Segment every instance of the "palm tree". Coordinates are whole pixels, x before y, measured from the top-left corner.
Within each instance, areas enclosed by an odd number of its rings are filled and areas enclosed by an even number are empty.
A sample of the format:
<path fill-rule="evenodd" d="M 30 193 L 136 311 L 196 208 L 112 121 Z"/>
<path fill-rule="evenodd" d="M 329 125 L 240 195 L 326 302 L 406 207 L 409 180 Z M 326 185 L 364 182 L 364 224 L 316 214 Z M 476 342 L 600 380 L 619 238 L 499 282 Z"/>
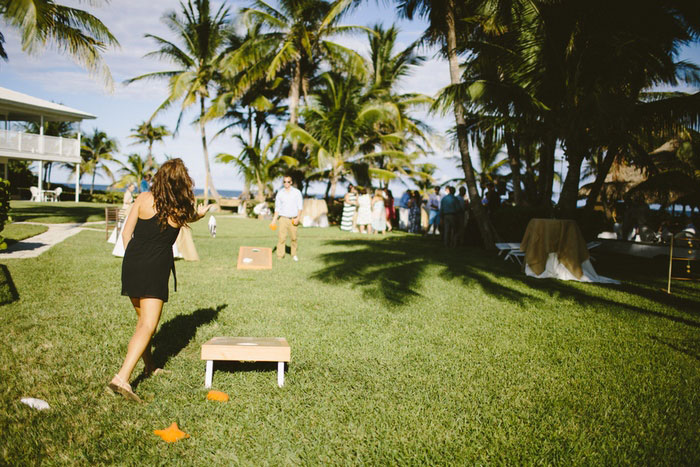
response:
<path fill-rule="evenodd" d="M 207 203 L 209 199 L 209 189 L 218 203 L 220 196 L 214 186 L 211 174 L 205 127 L 206 122 L 205 117 L 207 100 L 210 96 L 210 89 L 220 65 L 222 50 L 229 25 L 229 11 L 223 3 L 216 12 L 212 14 L 209 0 L 188 0 L 187 3 L 180 2 L 181 16 L 173 11 L 166 13 L 162 19 L 165 25 L 176 34 L 182 46 L 158 36 L 149 34 L 145 36 L 154 40 L 161 48 L 146 55 L 162 58 L 173 63 L 177 69 L 149 73 L 127 80 L 127 84 L 143 79 L 169 79 L 169 93 L 166 99 L 156 110 L 153 116 L 181 100 L 181 107 L 175 131 L 176 134 L 184 111 L 194 104 L 199 104 L 199 113 L 198 122 L 201 138 L 205 172 L 204 197 Z"/>
<path fill-rule="evenodd" d="M 101 171 L 113 180 L 114 178 L 110 169 L 106 164 L 107 161 L 115 161 L 114 155 L 118 150 L 118 144 L 116 140 L 108 137 L 106 133 L 95 128 L 92 135 L 83 135 L 81 147 L 81 155 L 85 163 L 85 172 L 92 175 L 92 182 L 90 192 L 92 194 L 94 190 L 95 178 L 97 173 Z"/>
<path fill-rule="evenodd" d="M 138 153 L 132 153 L 127 156 L 127 164 L 117 160 L 121 167 L 118 173 L 120 177 L 112 186 L 116 188 L 123 188 L 133 182 L 138 188 L 147 174 L 152 174 L 158 169 L 157 165 L 149 167 L 147 158 L 142 158 Z"/>
<path fill-rule="evenodd" d="M 662 84 L 672 86 L 682 81 L 698 83 L 698 69 L 694 65 L 675 61 L 679 46 L 697 38 L 700 26 L 696 20 L 700 12 L 697 2 L 685 1 L 678 2 L 650 0 L 640 1 L 622 0 L 611 4 L 600 1 L 582 2 L 564 0 L 556 2 L 540 2 L 533 9 L 534 2 L 516 1 L 490 3 L 512 5 L 499 27 L 512 39 L 491 38 L 487 42 L 509 52 L 498 59 L 501 75 L 510 86 L 511 96 L 516 88 L 532 96 L 543 105 L 538 118 L 542 124 L 542 138 L 553 136 L 560 140 L 568 161 L 568 169 L 558 206 L 569 213 L 575 208 L 583 161 L 602 148 L 611 148 L 600 167 L 606 172 L 619 149 L 628 146 L 635 139 L 633 135 L 644 124 L 647 132 L 654 129 L 648 125 L 651 116 L 660 127 L 679 126 L 698 117 L 697 100 L 646 97 L 645 89 Z M 629 9 L 635 10 L 635 21 L 629 21 Z M 486 87 L 495 81 L 492 77 L 488 79 Z"/>
<path fill-rule="evenodd" d="M 152 147 L 155 142 L 162 142 L 164 138 L 172 135 L 165 125 L 159 125 L 153 126 L 150 121 L 143 121 L 141 124 L 131 129 L 132 133 L 129 137 L 137 140 L 135 144 L 147 144 L 148 148 L 147 159 L 147 167 L 154 167 L 154 161 L 152 153 Z"/>
<path fill-rule="evenodd" d="M 66 53 L 91 72 L 101 74 L 109 87 L 113 83 L 109 69 L 102 59 L 102 54 L 109 46 L 119 46 L 118 41 L 98 18 L 82 10 L 57 3 L 52 0 L 0 0 L 0 15 L 7 24 L 19 30 L 21 37 L 23 51 L 30 54 L 35 54 L 50 41 L 62 52 Z M 3 45 L 5 39 L 0 33 L 0 59 L 9 60 Z M 94 0 L 91 4 L 100 3 Z"/>
<path fill-rule="evenodd" d="M 349 165 L 354 162 L 366 162 L 382 156 L 406 157 L 403 152 L 392 150 L 363 153 L 359 150 L 367 145 L 368 138 L 377 138 L 374 129 L 383 122 L 396 117 L 391 106 L 375 103 L 364 97 L 362 84 L 354 77 L 331 72 L 327 72 L 321 75 L 321 84 L 310 99 L 310 104 L 304 111 L 305 128 L 290 124 L 286 130 L 291 140 L 301 142 L 310 150 L 314 166 L 329 179 L 328 192 L 333 199 L 338 181 L 348 172 Z M 380 169 L 370 168 L 370 173 L 374 175 L 391 176 L 392 174 Z M 388 139 L 397 139 L 396 135 L 380 135 L 377 140 L 381 143 Z"/>
<path fill-rule="evenodd" d="M 486 186 L 490 183 L 496 183 L 498 178 L 505 176 L 499 173 L 502 167 L 508 163 L 508 158 L 503 158 L 503 152 L 504 144 L 503 140 L 497 137 L 493 131 L 489 131 L 477 138 L 476 137 L 475 145 L 479 154 L 479 168 L 478 172 L 479 184 L 482 191 L 481 194 L 483 198 Z"/>
<path fill-rule="evenodd" d="M 459 3 L 455 0 L 397 0 L 400 14 L 410 19 L 414 16 L 428 17 L 430 24 L 424 35 L 425 40 L 438 43 L 442 46 L 442 52 L 448 58 L 451 84 L 456 85 L 460 83 L 461 75 L 458 54 L 458 35 L 465 35 L 470 29 L 466 23 L 461 23 L 458 28 L 458 19 L 473 16 L 466 9 L 473 6 L 466 3 Z M 470 199 L 478 199 L 477 183 L 468 143 L 468 129 L 465 111 L 462 102 L 458 100 L 452 106 L 456 124 L 457 140 L 467 187 Z M 472 207 L 485 247 L 489 249 L 495 249 L 496 233 L 484 209 L 479 203 L 475 203 Z"/>
<path fill-rule="evenodd" d="M 253 161 L 267 160 L 267 156 L 263 150 L 263 140 L 271 141 L 276 127 L 287 118 L 287 107 L 282 103 L 289 92 L 284 79 L 279 77 L 272 81 L 260 80 L 255 81 L 240 97 L 233 97 L 238 95 L 238 85 L 241 76 L 233 76 L 223 73 L 218 79 L 218 93 L 209 110 L 207 118 L 218 117 L 226 124 L 214 137 L 218 137 L 234 129 L 239 129 L 241 133 L 232 135 L 244 146 L 239 159 L 233 156 L 237 160 L 244 161 L 249 159 Z M 253 166 L 245 169 L 239 165 L 239 169 L 244 176 L 244 188 L 241 195 L 244 199 L 249 195 L 251 184 L 259 184 Z M 230 159 L 228 154 L 219 154 L 216 159 L 220 162 L 238 164 Z M 232 34 L 229 40 L 233 47 L 239 46 L 241 42 L 240 38 Z M 262 191 L 258 189 L 258 196 L 262 196 Z"/>
<path fill-rule="evenodd" d="M 373 103 L 390 108 L 396 118 L 380 120 L 373 128 L 374 135 L 369 135 L 361 150 L 366 153 L 374 152 L 377 148 L 381 148 L 383 154 L 369 161 L 377 173 L 385 172 L 386 176 L 380 177 L 383 181 L 394 176 L 395 171 L 405 176 L 411 171 L 413 162 L 419 156 L 428 154 L 431 146 L 427 135 L 431 130 L 427 124 L 411 116 L 410 111 L 422 106 L 427 107 L 433 103 L 433 99 L 423 94 L 398 92 L 401 79 L 410 75 L 415 67 L 424 62 L 424 57 L 416 53 L 417 43 L 410 44 L 406 49 L 395 52 L 398 30 L 394 25 L 387 29 L 380 25 L 375 25 L 367 35 L 370 47 L 367 76 L 369 77 L 364 98 Z"/>
<path fill-rule="evenodd" d="M 409 173 L 409 178 L 415 185 L 419 187 L 419 191 L 424 195 L 429 193 L 431 189 L 435 184 L 435 180 L 434 175 L 438 168 L 434 164 L 428 163 L 423 163 L 415 166 L 413 171 Z"/>
<path fill-rule="evenodd" d="M 236 138 L 243 147 L 241 153 L 237 156 L 220 152 L 216 157 L 216 161 L 221 163 L 234 164 L 238 170 L 244 177 L 247 184 L 255 183 L 257 187 L 256 200 L 263 201 L 272 194 L 272 182 L 285 173 L 286 169 L 297 165 L 299 161 L 289 156 L 283 155 L 275 157 L 271 157 L 272 150 L 276 142 L 282 135 L 275 136 L 262 148 L 257 141 L 254 146 L 250 146 L 244 137 L 236 134 Z"/>
<path fill-rule="evenodd" d="M 243 18 L 250 24 L 260 24 L 268 31 L 257 35 L 243 45 L 228 57 L 225 63 L 234 71 L 248 66 L 252 79 L 264 78 L 272 81 L 283 71 L 291 66 L 291 80 L 288 99 L 289 111 L 289 123 L 295 125 L 298 121 L 298 110 L 301 93 L 308 94 L 308 81 L 322 58 L 331 58 L 330 63 L 345 63 L 358 68 L 362 67 L 362 58 L 354 51 L 327 40 L 331 37 L 348 32 L 364 29 L 358 26 L 341 26 L 337 24 L 352 2 L 348 0 L 336 0 L 332 2 L 324 0 L 280 0 L 278 10 L 261 0 L 255 0 L 253 8 L 242 9 Z M 262 49 L 269 51 L 266 59 L 254 64 L 250 58 Z"/>

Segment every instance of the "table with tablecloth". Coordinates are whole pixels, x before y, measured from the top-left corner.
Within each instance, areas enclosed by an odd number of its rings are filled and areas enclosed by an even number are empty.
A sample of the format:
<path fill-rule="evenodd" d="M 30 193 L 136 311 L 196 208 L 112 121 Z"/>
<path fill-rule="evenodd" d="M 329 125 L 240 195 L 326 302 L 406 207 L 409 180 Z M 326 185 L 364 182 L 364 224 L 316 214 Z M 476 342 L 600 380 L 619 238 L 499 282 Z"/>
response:
<path fill-rule="evenodd" d="M 528 276 L 540 278 L 553 278 L 586 282 L 618 283 L 618 281 L 597 274 L 590 260 L 590 256 L 584 238 L 578 225 L 575 221 L 562 219 L 540 219 L 536 218 L 530 220 L 519 248 L 525 253 L 525 271 Z"/>
<path fill-rule="evenodd" d="M 303 200 L 303 208 L 301 216 L 301 223 L 303 227 L 327 227 L 329 226 L 327 214 L 328 214 L 328 208 L 325 200 L 321 199 L 308 198 Z"/>

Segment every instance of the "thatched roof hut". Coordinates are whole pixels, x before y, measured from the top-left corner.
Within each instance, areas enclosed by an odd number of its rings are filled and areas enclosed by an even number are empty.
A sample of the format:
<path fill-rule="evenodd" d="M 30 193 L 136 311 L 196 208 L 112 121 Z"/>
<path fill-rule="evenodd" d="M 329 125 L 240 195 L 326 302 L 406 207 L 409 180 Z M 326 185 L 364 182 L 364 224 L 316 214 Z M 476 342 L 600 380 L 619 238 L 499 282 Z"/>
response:
<path fill-rule="evenodd" d="M 597 201 L 605 200 L 609 202 L 623 199 L 627 201 L 632 200 L 642 201 L 648 204 L 658 204 L 665 206 L 676 203 L 680 204 L 700 207 L 700 185 L 697 180 L 689 174 L 676 168 L 669 170 L 669 161 L 673 160 L 680 144 L 679 140 L 674 139 L 668 141 L 650 153 L 656 167 L 667 167 L 658 173 L 651 174 L 646 170 L 620 162 L 616 160 L 607 175 Z M 579 198 L 589 196 L 592 184 L 587 184 L 579 189 Z"/>

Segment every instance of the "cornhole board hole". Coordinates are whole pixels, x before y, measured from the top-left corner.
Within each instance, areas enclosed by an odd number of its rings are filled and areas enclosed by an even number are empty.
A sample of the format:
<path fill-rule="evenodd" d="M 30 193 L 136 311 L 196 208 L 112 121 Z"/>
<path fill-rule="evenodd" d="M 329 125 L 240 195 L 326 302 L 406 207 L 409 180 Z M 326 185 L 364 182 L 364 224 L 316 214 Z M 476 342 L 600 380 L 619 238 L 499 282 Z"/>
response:
<path fill-rule="evenodd" d="M 246 269 L 255 270 L 272 269 L 272 248 L 241 246 L 239 249 L 237 269 Z"/>
<path fill-rule="evenodd" d="M 213 378 L 213 367 L 214 361 L 277 362 L 278 366 L 277 386 L 282 387 L 284 383 L 284 365 L 290 361 L 290 347 L 285 338 L 279 337 L 275 338 L 245 337 L 216 337 L 203 344 L 201 352 L 201 359 L 206 361 L 205 388 L 211 388 Z"/>

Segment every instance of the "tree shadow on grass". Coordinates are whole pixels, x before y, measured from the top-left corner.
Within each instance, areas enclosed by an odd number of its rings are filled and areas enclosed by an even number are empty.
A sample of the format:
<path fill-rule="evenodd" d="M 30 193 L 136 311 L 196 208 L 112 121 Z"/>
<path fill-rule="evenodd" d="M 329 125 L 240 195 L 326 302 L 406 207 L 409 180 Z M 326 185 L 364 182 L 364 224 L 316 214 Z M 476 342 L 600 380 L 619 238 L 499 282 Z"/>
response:
<path fill-rule="evenodd" d="M 680 338 L 682 339 L 674 338 L 660 337 L 651 335 L 649 337 L 653 340 L 662 344 L 678 352 L 680 352 L 693 358 L 696 360 L 700 361 L 700 340 L 694 339 Z"/>
<path fill-rule="evenodd" d="M 653 310 L 649 308 L 634 304 L 639 303 L 643 305 L 645 301 L 652 301 L 659 298 L 647 289 L 631 284 L 608 285 L 586 284 L 583 288 L 579 288 L 578 283 L 573 283 L 551 279 L 538 279 L 527 277 L 524 282 L 534 288 L 546 288 L 552 295 L 566 299 L 572 299 L 578 303 L 592 306 L 601 311 L 610 312 L 620 309 L 643 315 L 665 319 L 696 328 L 700 328 L 700 321 L 689 318 L 698 317 L 697 310 L 700 306 L 700 300 L 692 301 L 696 304 L 693 310 L 684 306 L 678 307 L 673 305 L 673 300 L 659 303 L 681 315 L 689 315 L 689 317 Z M 635 297 L 635 303 L 631 303 L 605 297 L 607 289 L 613 289 L 629 293 Z M 636 292 L 644 291 L 651 298 L 645 299 L 644 295 Z"/>
<path fill-rule="evenodd" d="M 670 297 L 660 291 L 656 292 L 653 283 L 659 280 L 639 271 L 649 271 L 649 265 L 639 265 L 634 259 L 628 263 L 628 271 L 625 277 L 625 259 L 614 259 L 616 278 L 632 277 L 636 282 L 617 285 L 586 284 L 549 279 L 545 280 L 527 277 L 511 263 L 495 258 L 493 254 L 477 249 L 445 249 L 434 239 L 415 237 L 403 237 L 380 240 L 364 239 L 332 240 L 324 245 L 340 247 L 320 257 L 326 266 L 310 276 L 314 279 L 328 283 L 349 284 L 354 287 L 361 287 L 366 298 L 382 300 L 390 305 L 402 305 L 419 296 L 419 283 L 430 265 L 442 266 L 440 275 L 447 280 L 459 279 L 467 286 L 479 286 L 485 293 L 502 301 L 519 304 L 525 302 L 545 302 L 540 291 L 545 291 L 548 295 L 568 299 L 606 311 L 620 309 L 648 316 L 652 316 L 695 327 L 700 327 L 700 321 L 694 319 L 700 312 L 700 298 L 695 295 Z M 632 295 L 628 301 L 618 300 L 609 297 L 611 290 L 617 290 Z M 657 311 L 644 306 L 646 302 L 655 302 L 669 309 L 669 313 Z M 638 282 L 645 276 L 650 285 Z M 603 274 L 609 273 L 603 265 Z"/>
<path fill-rule="evenodd" d="M 199 327 L 216 319 L 218 315 L 227 305 L 223 304 L 213 308 L 199 309 L 190 314 L 179 315 L 161 325 L 159 329 L 152 339 L 153 359 L 156 366 L 160 368 L 164 368 L 168 361 L 182 351 L 194 337 Z M 136 387 L 147 376 L 142 373 L 133 381 L 132 386 Z"/>
<path fill-rule="evenodd" d="M 321 255 L 321 260 L 327 265 L 312 275 L 313 279 L 328 283 L 350 284 L 354 287 L 362 287 L 365 297 L 383 300 L 390 305 L 402 305 L 422 295 L 416 290 L 428 266 L 437 264 L 445 267 L 442 274 L 448 278 L 458 277 L 468 285 L 478 285 L 487 293 L 506 300 L 517 301 L 537 298 L 493 277 L 495 273 L 502 277 L 513 276 L 513 272 L 508 271 L 504 268 L 495 271 L 492 264 L 487 268 L 484 264 L 483 251 L 462 249 L 452 250 L 441 248 L 435 240 L 416 237 L 403 237 L 378 240 L 331 240 L 325 245 L 342 247 L 342 249 Z"/>
<path fill-rule="evenodd" d="M 0 305 L 4 305 L 9 304 L 19 299 L 19 295 L 7 265 L 0 264 Z"/>
<path fill-rule="evenodd" d="M 104 206 L 68 206 L 57 203 L 32 203 L 31 205 L 25 204 L 18 206 L 14 206 L 9 213 L 14 222 L 27 221 L 37 222 L 64 223 L 82 223 L 88 221 L 89 217 L 94 219 L 97 216 L 104 217 Z"/>

